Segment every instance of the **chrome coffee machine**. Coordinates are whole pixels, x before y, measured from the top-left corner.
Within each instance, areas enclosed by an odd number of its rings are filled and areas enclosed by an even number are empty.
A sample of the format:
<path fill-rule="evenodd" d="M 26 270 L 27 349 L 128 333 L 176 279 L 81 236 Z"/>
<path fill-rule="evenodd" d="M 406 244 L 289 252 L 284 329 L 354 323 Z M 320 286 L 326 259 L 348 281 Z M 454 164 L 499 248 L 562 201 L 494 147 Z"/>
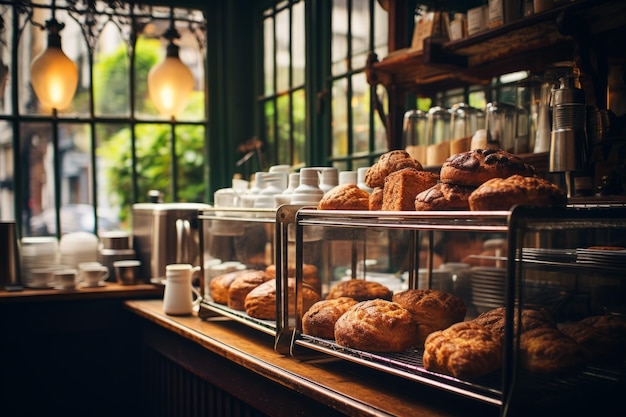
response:
<path fill-rule="evenodd" d="M 200 261 L 199 252 L 198 211 L 210 208 L 210 205 L 199 203 L 139 203 L 133 205 L 133 230 L 134 248 L 141 263 L 141 279 L 165 278 L 165 266 L 174 263 L 187 263 L 198 266 Z"/>

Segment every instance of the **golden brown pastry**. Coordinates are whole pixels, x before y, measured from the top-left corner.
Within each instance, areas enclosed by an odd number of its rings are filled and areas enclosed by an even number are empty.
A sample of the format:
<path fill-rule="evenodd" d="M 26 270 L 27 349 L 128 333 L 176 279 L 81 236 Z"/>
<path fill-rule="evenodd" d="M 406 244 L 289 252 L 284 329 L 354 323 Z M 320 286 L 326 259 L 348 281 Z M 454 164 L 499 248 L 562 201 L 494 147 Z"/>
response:
<path fill-rule="evenodd" d="M 321 293 L 321 281 L 318 274 L 318 269 L 315 265 L 303 263 L 302 268 L 302 275 L 303 282 L 313 287 L 317 292 Z M 265 271 L 269 277 L 276 278 L 276 266 L 277 265 L 273 264 L 268 266 Z M 296 268 L 295 264 L 289 264 L 288 267 L 287 274 L 288 278 L 296 278 Z"/>
<path fill-rule="evenodd" d="M 455 323 L 464 320 L 467 309 L 462 299 L 442 291 L 429 289 L 410 289 L 399 292 L 393 295 L 392 300 L 411 312 L 418 325 L 418 344 L 422 345 L 429 334 L 435 331 L 444 329 Z"/>
<path fill-rule="evenodd" d="M 368 192 L 359 188 L 356 184 L 343 184 L 333 188 L 325 194 L 319 202 L 317 208 L 320 210 L 369 210 L 369 198 L 370 196 Z"/>
<path fill-rule="evenodd" d="M 334 339 L 334 330 L 336 321 L 351 307 L 358 302 L 352 298 L 346 297 L 338 297 L 340 298 L 319 301 L 312 306 L 303 316 L 302 321 L 302 330 L 304 334 L 327 339 Z"/>
<path fill-rule="evenodd" d="M 565 373 L 580 370 L 587 363 L 587 356 L 584 350 L 576 341 L 559 330 L 551 327 L 539 327 L 522 333 L 520 337 L 520 358 L 523 368 L 532 373 L 548 374 L 557 373 Z"/>
<path fill-rule="evenodd" d="M 405 168 L 391 173 L 385 178 L 383 190 L 383 195 L 382 210 L 387 211 L 411 211 L 415 210 L 415 196 L 421 192 L 431 187 L 437 183 L 439 176 L 433 173 L 425 171 L 421 171 L 414 168 Z"/>
<path fill-rule="evenodd" d="M 382 210 L 383 196 L 383 187 L 378 187 L 374 188 L 370 195 L 369 200 L 369 210 L 372 211 L 377 211 Z"/>
<path fill-rule="evenodd" d="M 209 286 L 210 295 L 213 301 L 216 303 L 227 305 L 229 296 L 228 294 L 229 288 L 233 281 L 242 274 L 252 271 L 250 270 L 245 270 L 243 271 L 236 271 L 228 273 L 223 274 L 215 277 L 210 281 Z"/>
<path fill-rule="evenodd" d="M 332 299 L 342 297 L 349 297 L 359 301 L 363 301 L 378 298 L 388 300 L 392 300 L 392 291 L 385 286 L 379 283 L 371 281 L 367 281 L 360 279 L 350 279 L 352 280 L 342 281 L 333 286 L 326 297 L 326 299 Z"/>
<path fill-rule="evenodd" d="M 258 270 L 253 271 L 249 271 L 240 275 L 231 284 L 229 288 L 228 307 L 236 310 L 245 311 L 245 298 L 250 291 L 268 280 L 273 280 L 264 271 Z"/>
<path fill-rule="evenodd" d="M 375 299 L 360 302 L 347 310 L 335 323 L 334 334 L 337 344 L 346 347 L 365 351 L 380 352 L 397 352 L 406 350 L 416 345 L 418 332 L 417 325 L 410 312 L 393 302 L 381 299 Z"/>
<path fill-rule="evenodd" d="M 488 180 L 495 178 L 505 178 L 517 174 L 525 176 L 533 176 L 535 172 L 533 168 L 517 156 L 502 149 L 477 149 L 450 156 L 443 164 L 440 171 L 441 182 L 450 183 L 459 185 L 478 186 Z"/>
<path fill-rule="evenodd" d="M 484 327 L 474 322 L 459 322 L 445 329 L 431 333 L 426 339 L 424 349 L 423 361 L 424 367 L 428 370 L 458 377 L 470 378 L 482 376 L 495 371 L 501 367 L 502 361 L 502 342 L 500 337 Z"/>
<path fill-rule="evenodd" d="M 261 284 L 250 291 L 245 298 L 244 305 L 245 312 L 251 317 L 267 320 L 277 320 L 276 299 L 277 286 L 275 278 Z M 301 312 L 305 312 L 320 299 L 320 294 L 307 284 L 303 284 L 300 302 Z M 292 315 L 296 314 L 295 307 L 295 279 L 289 277 L 288 282 L 288 294 L 289 314 Z"/>
<path fill-rule="evenodd" d="M 607 327 L 595 327 L 584 322 L 579 322 L 567 325 L 561 328 L 562 332 L 576 341 L 585 351 L 589 359 L 594 362 L 606 363 L 612 361 L 623 360 L 626 355 L 624 347 L 619 341 L 617 337 Z"/>
<path fill-rule="evenodd" d="M 585 318 L 580 321 L 583 324 L 589 325 L 596 328 L 604 329 L 611 333 L 613 339 L 618 343 L 623 354 L 626 355 L 626 320 L 622 317 L 614 315 L 598 315 Z"/>
<path fill-rule="evenodd" d="M 469 195 L 475 190 L 475 186 L 467 186 L 445 183 L 438 183 L 432 187 L 418 194 L 414 200 L 414 208 L 418 211 L 458 210 L 469 210 Z"/>
<path fill-rule="evenodd" d="M 404 168 L 414 168 L 419 170 L 423 170 L 421 163 L 412 157 L 404 150 L 393 150 L 381 155 L 378 161 L 371 166 L 366 173 L 365 178 L 365 183 L 369 188 L 383 187 L 385 179 L 389 174 Z"/>
<path fill-rule="evenodd" d="M 532 309 L 528 308 L 523 308 L 521 314 L 522 325 L 521 332 L 523 332 L 541 327 L 548 327 L 557 328 L 550 314 L 545 310 Z M 488 311 L 481 314 L 472 321 L 485 327 L 497 334 L 503 338 L 505 330 L 505 317 L 506 307 L 500 307 Z M 517 332 L 518 313 L 517 308 L 513 311 L 514 332 Z"/>
<path fill-rule="evenodd" d="M 526 177 L 519 175 L 514 175 L 507 178 L 495 178 L 487 181 L 478 187 L 469 197 L 469 203 L 470 209 L 474 211 L 491 210 L 509 210 L 515 205 L 522 205 L 548 207 L 558 207 L 565 206 L 567 200 L 566 195 L 559 187 L 547 180 L 537 177 Z"/>

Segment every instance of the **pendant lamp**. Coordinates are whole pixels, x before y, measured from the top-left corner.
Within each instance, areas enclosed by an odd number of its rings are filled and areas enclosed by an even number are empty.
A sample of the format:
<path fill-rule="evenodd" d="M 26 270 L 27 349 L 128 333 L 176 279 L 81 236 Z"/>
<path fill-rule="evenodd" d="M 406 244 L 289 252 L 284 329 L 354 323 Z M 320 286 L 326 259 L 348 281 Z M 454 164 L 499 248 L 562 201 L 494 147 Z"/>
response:
<path fill-rule="evenodd" d="M 148 91 L 150 97 L 157 109 L 162 115 L 174 118 L 178 114 L 184 109 L 188 101 L 194 86 L 194 80 L 193 75 L 188 67 L 179 59 L 179 47 L 174 43 L 174 39 L 181 38 L 174 26 L 173 11 L 170 11 L 170 28 L 164 33 L 163 37 L 169 40 L 165 59 L 150 70 L 148 76 Z"/>
<path fill-rule="evenodd" d="M 70 105 L 75 94 L 78 82 L 78 69 L 76 64 L 66 56 L 62 50 L 60 32 L 65 25 L 55 20 L 55 10 L 53 1 L 52 6 L 52 16 L 50 20 L 46 21 L 45 27 L 48 31 L 48 44 L 46 50 L 35 58 L 31 64 L 31 82 L 35 93 L 44 106 L 56 110 L 64 109 Z"/>

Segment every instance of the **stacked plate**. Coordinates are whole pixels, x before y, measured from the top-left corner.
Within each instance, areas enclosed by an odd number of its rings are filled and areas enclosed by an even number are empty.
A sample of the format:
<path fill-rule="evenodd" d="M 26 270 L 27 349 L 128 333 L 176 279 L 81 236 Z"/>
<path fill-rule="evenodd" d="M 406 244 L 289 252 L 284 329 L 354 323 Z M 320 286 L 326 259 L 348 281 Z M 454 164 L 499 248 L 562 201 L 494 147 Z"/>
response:
<path fill-rule="evenodd" d="M 505 302 L 505 289 L 506 269 L 495 267 L 473 267 L 471 270 L 471 288 L 472 292 L 471 299 L 477 310 L 480 314 L 491 309 L 503 306 Z"/>
<path fill-rule="evenodd" d="M 577 262 L 581 263 L 594 264 L 600 266 L 614 268 L 626 268 L 626 250 L 598 249 L 591 248 L 587 249 L 580 248 L 576 250 L 577 258 Z"/>
<path fill-rule="evenodd" d="M 539 248 L 523 248 L 522 251 L 523 259 L 525 260 L 549 262 L 556 262 L 567 263 L 576 262 L 577 256 L 577 249 L 561 249 Z"/>

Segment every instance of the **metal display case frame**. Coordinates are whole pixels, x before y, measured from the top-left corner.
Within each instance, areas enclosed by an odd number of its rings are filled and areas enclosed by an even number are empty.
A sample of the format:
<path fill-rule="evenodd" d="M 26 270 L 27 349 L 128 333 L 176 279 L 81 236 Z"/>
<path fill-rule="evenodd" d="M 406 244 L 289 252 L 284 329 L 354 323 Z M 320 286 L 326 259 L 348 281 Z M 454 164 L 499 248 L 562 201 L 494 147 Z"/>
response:
<path fill-rule="evenodd" d="M 615 234 L 624 242 L 626 227 L 626 207 L 612 207 L 582 206 L 558 209 L 517 206 L 508 211 L 460 212 L 393 212 L 322 210 L 300 209 L 295 216 L 296 250 L 296 297 L 301 293 L 303 258 L 307 243 L 303 241 L 303 234 L 311 228 L 318 228 L 328 233 L 370 228 L 406 230 L 413 234 L 409 251 L 413 255 L 408 280 L 408 288 L 418 288 L 419 252 L 418 240 L 428 242 L 427 270 L 429 286 L 432 278 L 432 264 L 433 234 L 437 232 L 475 232 L 505 234 L 507 246 L 505 254 L 496 260 L 506 264 L 504 287 L 505 324 L 502 372 L 484 378 L 474 379 L 457 378 L 426 370 L 422 362 L 423 349 L 399 353 L 385 354 L 361 351 L 340 346 L 333 341 L 302 334 L 301 320 L 303 312 L 298 310 L 291 322 L 295 324 L 295 330 L 285 325 L 286 335 L 277 335 L 277 339 L 292 337 L 290 354 L 304 360 L 314 354 L 347 360 L 358 364 L 498 407 L 502 416 L 513 415 L 513 410 L 535 411 L 530 404 L 543 407 L 551 406 L 562 407 L 567 403 L 576 409 L 576 400 L 593 394 L 605 400 L 626 388 L 626 364 L 622 363 L 612 369 L 594 365 L 575 375 L 559 375 L 548 378 L 534 376 L 522 371 L 519 356 L 519 336 L 513 326 L 514 319 L 521 320 L 521 309 L 513 306 L 525 306 L 521 277 L 528 271 L 566 271 L 576 274 L 605 274 L 616 279 L 626 279 L 624 268 L 574 262 L 558 262 L 530 259 L 523 253 L 528 239 L 540 236 L 537 246 L 541 249 L 541 235 L 571 231 L 590 232 L 589 244 L 607 244 L 594 241 L 592 230 L 605 236 Z"/>

